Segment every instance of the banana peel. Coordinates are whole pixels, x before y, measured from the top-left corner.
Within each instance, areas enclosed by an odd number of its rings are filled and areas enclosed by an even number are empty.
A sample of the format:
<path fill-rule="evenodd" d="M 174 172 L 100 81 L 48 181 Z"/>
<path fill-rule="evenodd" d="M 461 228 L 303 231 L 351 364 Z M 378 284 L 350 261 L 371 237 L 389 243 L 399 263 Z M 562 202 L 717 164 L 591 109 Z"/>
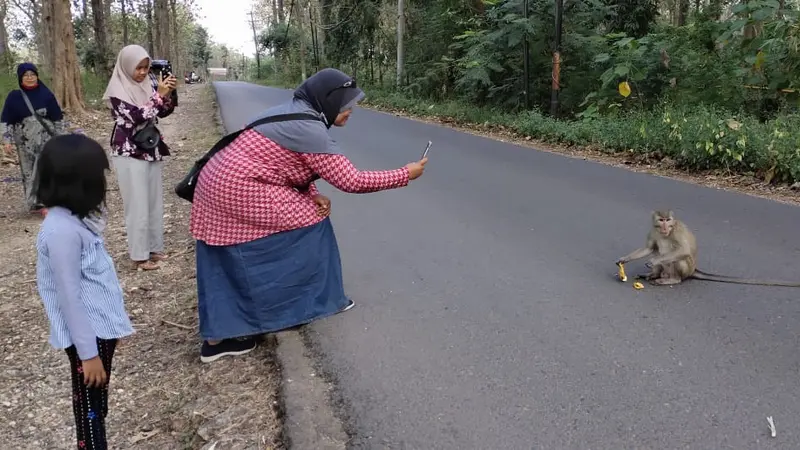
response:
<path fill-rule="evenodd" d="M 627 280 L 627 276 L 624 269 L 624 264 L 620 263 L 618 265 L 618 277 L 621 282 L 626 282 Z M 644 288 L 644 286 L 641 282 L 635 281 L 632 286 L 636 289 L 639 290 Z"/>

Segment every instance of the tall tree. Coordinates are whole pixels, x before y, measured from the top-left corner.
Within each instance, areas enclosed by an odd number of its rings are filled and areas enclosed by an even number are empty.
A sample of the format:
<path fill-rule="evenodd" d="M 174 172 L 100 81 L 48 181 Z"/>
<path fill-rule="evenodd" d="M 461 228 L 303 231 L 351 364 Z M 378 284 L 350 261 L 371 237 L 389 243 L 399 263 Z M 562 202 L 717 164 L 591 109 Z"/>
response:
<path fill-rule="evenodd" d="M 107 22 L 105 14 L 105 10 L 103 4 L 103 0 L 91 0 L 91 6 L 93 17 L 93 24 L 96 49 L 95 68 L 95 72 L 99 74 L 111 74 L 112 66 L 108 65 L 110 60 L 107 29 Z"/>
<path fill-rule="evenodd" d="M 44 28 L 52 39 L 50 59 L 55 70 L 51 70 L 53 92 L 63 108 L 73 113 L 83 113 L 84 109 L 82 83 L 75 41 L 74 30 L 72 19 L 70 0 L 48 0 L 43 3 L 43 14 Z"/>
<path fill-rule="evenodd" d="M 122 26 L 122 45 L 125 46 L 129 45 L 129 29 L 128 6 L 128 0 L 120 0 L 120 10 Z"/>
<path fill-rule="evenodd" d="M 306 16 L 305 11 L 305 0 L 294 0 L 295 8 L 294 14 L 296 18 L 298 33 L 300 37 L 299 46 L 299 56 L 301 75 L 302 80 L 307 79 L 306 62 L 306 41 L 304 33 L 304 28 L 303 24 L 305 21 Z"/>
<path fill-rule="evenodd" d="M 12 56 L 10 51 L 6 21 L 8 10 L 8 4 L 7 0 L 0 0 L 0 69 L 4 72 L 10 70 L 12 65 Z"/>
<path fill-rule="evenodd" d="M 148 53 L 153 56 L 155 47 L 155 39 L 153 5 L 153 0 L 145 0 L 141 6 L 143 11 L 146 27 L 146 40 Z"/>
<path fill-rule="evenodd" d="M 152 56 L 157 59 L 172 59 L 171 48 L 172 41 L 171 36 L 171 31 L 170 8 L 169 0 L 153 0 L 153 17 L 154 39 L 154 47 Z"/>
<path fill-rule="evenodd" d="M 42 14 L 43 5 L 41 0 L 10 0 L 11 4 L 24 15 L 30 25 L 38 56 L 38 65 L 41 71 L 49 71 L 52 66 L 52 61 L 49 59 L 52 54 L 52 47 L 53 43 L 52 38 L 48 35 L 48 31 L 44 26 Z"/>

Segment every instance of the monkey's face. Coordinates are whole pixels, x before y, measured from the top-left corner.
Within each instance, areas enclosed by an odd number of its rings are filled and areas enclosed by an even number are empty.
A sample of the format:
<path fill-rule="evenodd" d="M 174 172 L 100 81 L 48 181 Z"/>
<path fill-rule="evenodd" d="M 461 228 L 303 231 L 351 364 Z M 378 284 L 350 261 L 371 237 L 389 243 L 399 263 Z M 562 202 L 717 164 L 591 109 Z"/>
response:
<path fill-rule="evenodd" d="M 654 225 L 662 236 L 668 237 L 671 233 L 674 227 L 674 219 L 671 214 L 667 213 L 667 214 L 656 212 L 653 217 L 654 221 Z"/>

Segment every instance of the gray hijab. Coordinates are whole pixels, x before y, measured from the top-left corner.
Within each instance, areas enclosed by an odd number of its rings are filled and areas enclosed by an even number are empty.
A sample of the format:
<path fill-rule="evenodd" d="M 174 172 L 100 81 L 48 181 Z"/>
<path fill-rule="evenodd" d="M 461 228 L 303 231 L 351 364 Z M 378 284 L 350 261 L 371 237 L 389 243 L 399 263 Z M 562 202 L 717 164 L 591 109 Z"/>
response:
<path fill-rule="evenodd" d="M 325 68 L 304 81 L 295 91 L 291 101 L 270 108 L 253 118 L 250 122 L 263 118 L 281 114 L 298 113 L 306 113 L 319 116 L 322 121 L 302 120 L 267 123 L 254 128 L 259 133 L 281 146 L 295 152 L 312 153 L 341 154 L 338 147 L 328 133 L 328 129 L 332 126 L 338 114 L 355 106 L 365 95 L 352 78 L 341 71 L 331 68 Z"/>

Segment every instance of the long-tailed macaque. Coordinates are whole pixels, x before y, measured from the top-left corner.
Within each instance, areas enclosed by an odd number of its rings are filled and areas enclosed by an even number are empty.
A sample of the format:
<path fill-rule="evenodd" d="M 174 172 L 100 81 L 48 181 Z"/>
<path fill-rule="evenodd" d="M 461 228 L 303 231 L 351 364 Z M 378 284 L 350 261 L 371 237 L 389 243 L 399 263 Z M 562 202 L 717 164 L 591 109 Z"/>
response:
<path fill-rule="evenodd" d="M 654 255 L 647 264 L 652 272 L 637 276 L 637 278 L 644 278 L 656 285 L 669 285 L 678 284 L 688 278 L 711 281 L 754 285 L 800 287 L 800 283 L 766 280 L 746 279 L 713 274 L 697 270 L 696 262 L 697 249 L 695 236 L 682 221 L 675 218 L 673 212 L 669 211 L 653 211 L 652 216 L 652 228 L 649 233 L 644 247 L 637 249 L 618 260 L 616 264 L 622 264 Z"/>

